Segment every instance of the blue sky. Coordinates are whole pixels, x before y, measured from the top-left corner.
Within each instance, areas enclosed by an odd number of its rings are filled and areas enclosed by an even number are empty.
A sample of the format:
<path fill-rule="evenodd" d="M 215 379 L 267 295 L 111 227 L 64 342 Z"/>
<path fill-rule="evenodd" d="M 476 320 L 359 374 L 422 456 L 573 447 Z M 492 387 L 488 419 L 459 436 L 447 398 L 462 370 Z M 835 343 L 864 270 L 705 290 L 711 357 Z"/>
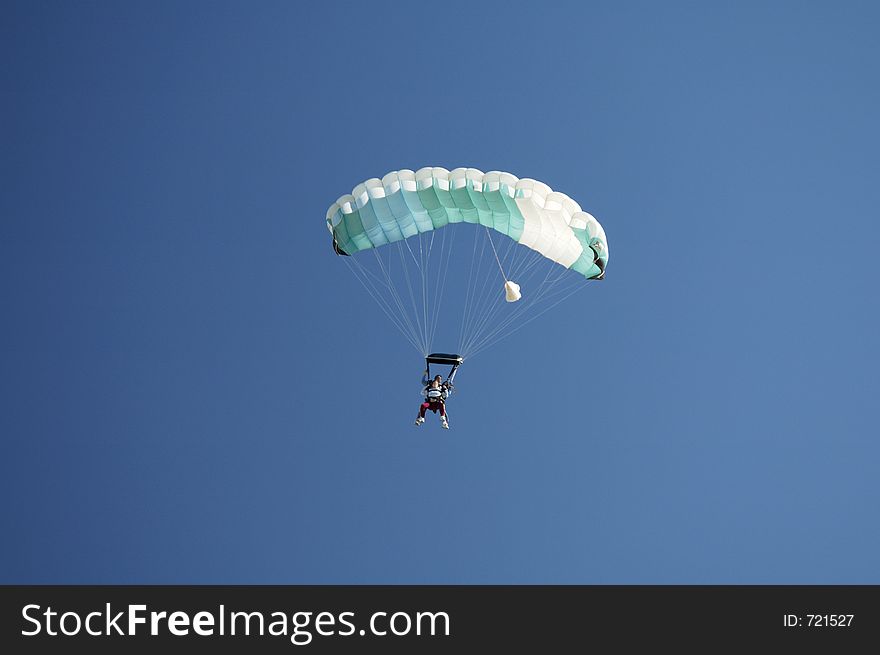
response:
<path fill-rule="evenodd" d="M 873 3 L 485 3 L 27 3 L 8 3 L 0 31 L 2 107 L 0 220 L 0 397 L 1 583 L 880 583 L 876 412 L 878 395 L 877 218 L 879 11 Z M 451 431 L 413 426 L 422 363 L 331 251 L 323 217 L 331 202 L 366 178 L 429 165 L 505 170 L 544 181 L 575 198 L 603 224 L 612 251 L 606 278 L 462 366 Z"/>

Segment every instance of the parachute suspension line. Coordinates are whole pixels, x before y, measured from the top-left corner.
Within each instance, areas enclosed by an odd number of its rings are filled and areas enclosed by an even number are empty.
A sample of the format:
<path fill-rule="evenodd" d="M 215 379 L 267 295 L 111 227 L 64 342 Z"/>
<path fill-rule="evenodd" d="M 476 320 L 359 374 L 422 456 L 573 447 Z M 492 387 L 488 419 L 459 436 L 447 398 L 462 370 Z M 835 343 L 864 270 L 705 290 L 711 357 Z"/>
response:
<path fill-rule="evenodd" d="M 477 239 L 474 237 L 473 242 L 472 257 L 469 269 L 468 282 L 465 289 L 466 293 L 460 329 L 458 352 L 461 353 L 463 350 L 465 332 L 464 331 L 469 311 L 471 292 L 473 284 L 474 268 L 474 264 L 476 260 L 476 253 Z"/>
<path fill-rule="evenodd" d="M 443 231 L 437 249 L 433 248 L 436 235 L 418 234 L 419 244 L 398 241 L 395 255 L 394 247 L 373 249 L 376 266 L 364 266 L 374 262 L 359 255 L 343 259 L 363 287 L 406 340 L 423 356 L 430 351 L 434 338 L 446 325 L 441 309 L 452 301 L 444 298 L 446 289 L 456 275 L 449 272 L 452 259 L 465 244 L 455 241 L 472 237 L 472 255 L 465 287 L 456 302 L 456 315 L 462 315 L 458 353 L 467 358 L 473 357 L 519 330 L 566 300 L 585 285 L 583 278 L 572 271 L 549 261 L 539 253 L 512 240 L 504 247 L 496 246 L 487 229 L 485 238 L 479 224 L 469 228 Z M 498 291 L 486 247 L 487 240 L 503 276 L 519 280 L 530 292 L 518 303 L 511 306 Z M 418 282 L 410 270 L 413 266 L 419 269 Z M 407 287 L 406 293 L 398 286 L 402 277 Z M 461 281 L 466 281 L 462 270 Z"/>
<path fill-rule="evenodd" d="M 516 307 L 514 311 L 499 324 L 492 329 L 488 334 L 482 334 L 484 325 L 491 324 L 488 319 L 481 328 L 479 334 L 475 336 L 475 343 L 472 342 L 472 347 L 477 347 L 484 341 L 494 335 L 498 334 L 506 336 L 505 331 L 506 328 L 537 303 L 542 296 L 542 292 L 548 279 L 553 272 L 553 265 L 548 268 L 547 273 L 539 285 L 536 286 L 524 303 Z M 534 275 L 540 270 L 535 264 L 542 259 L 534 260 L 522 270 L 524 271 L 529 270 L 532 274 L 526 279 L 530 281 Z M 493 319 L 501 303 L 498 304 L 489 319 Z"/>
<path fill-rule="evenodd" d="M 428 333 L 428 308 L 427 285 L 427 263 L 424 259 L 421 238 L 419 238 L 419 270 L 421 278 L 422 309 L 425 333 L 425 350 L 426 354 L 430 352 L 430 343 Z M 404 241 L 409 247 L 407 238 Z"/>
<path fill-rule="evenodd" d="M 421 257 L 417 260 L 407 240 L 402 241 L 397 243 L 398 248 L 402 251 L 402 245 L 406 245 L 407 248 L 413 260 L 414 264 L 417 268 L 421 268 L 420 261 Z"/>
<path fill-rule="evenodd" d="M 471 338 L 479 330 L 479 326 L 484 323 L 487 316 L 498 297 L 497 291 L 497 287 L 494 283 L 494 277 L 488 269 L 482 280 L 482 285 L 477 297 L 478 301 L 476 305 L 478 311 L 473 314 L 473 320 L 470 326 L 469 331 Z M 492 241 L 487 230 L 486 235 L 486 239 L 483 244 L 487 241 L 492 245 Z M 486 258 L 487 262 L 487 270 L 491 265 L 491 261 Z M 501 275 L 504 277 L 503 270 Z M 494 252 L 494 246 L 492 248 Z"/>
<path fill-rule="evenodd" d="M 547 272 L 540 284 L 529 286 L 532 290 L 527 298 L 519 303 L 510 314 L 506 316 L 500 324 L 494 326 L 494 321 L 497 314 L 506 303 L 499 300 L 491 307 L 489 312 L 477 328 L 473 331 L 470 341 L 461 349 L 463 356 L 472 356 L 478 351 L 507 336 L 520 327 L 510 330 L 506 329 L 521 317 L 524 313 L 528 312 L 545 298 L 545 288 L 549 289 L 569 273 L 568 269 L 561 269 L 559 275 L 551 278 L 556 268 L 556 263 L 548 267 Z M 519 263 L 516 275 L 524 284 L 528 284 L 536 277 L 535 273 L 542 270 L 541 264 L 548 261 L 530 249 L 526 249 L 526 253 Z M 488 326 L 493 326 L 491 330 L 485 331 Z M 526 273 L 528 277 L 522 278 Z"/>
<path fill-rule="evenodd" d="M 435 266 L 437 273 L 432 296 L 429 286 L 429 272 L 432 268 L 434 250 L 433 250 L 435 231 L 431 231 L 431 240 L 426 244 L 427 237 L 422 238 L 422 233 L 418 233 L 418 256 L 409 243 L 410 239 L 405 239 L 397 243 L 412 308 L 412 315 L 404 308 L 402 299 L 398 304 L 401 312 L 410 322 L 415 321 L 414 329 L 417 340 L 422 343 L 423 356 L 428 354 L 440 317 L 440 308 L 448 274 L 449 263 L 452 255 L 451 241 L 447 249 L 448 230 L 443 232 L 438 256 L 439 260 Z M 416 293 L 416 284 L 408 264 L 409 259 L 417 270 L 420 283 L 418 287 L 420 293 Z M 385 272 L 393 286 L 393 280 L 390 275 L 391 265 L 391 257 L 389 253 L 388 268 Z M 411 256 L 408 260 L 403 253 L 404 245 Z M 418 306 L 421 299 L 421 309 Z"/>
<path fill-rule="evenodd" d="M 561 269 L 558 275 L 551 277 L 555 269 L 553 265 L 541 283 L 535 290 L 534 294 L 520 311 L 506 319 L 473 345 L 470 354 L 472 356 L 488 347 L 509 336 L 568 298 L 580 289 L 586 286 L 581 278 L 567 269 Z M 556 297 L 556 302 L 542 308 L 540 312 L 531 316 L 511 329 L 506 329 L 526 311 L 530 312 L 539 305 Z M 558 282 L 567 277 L 569 281 L 574 280 L 572 285 L 558 287 Z"/>
<path fill-rule="evenodd" d="M 467 339 L 462 349 L 463 357 L 469 350 L 470 346 L 478 337 L 482 331 L 485 324 L 498 309 L 501 303 L 497 290 L 494 285 L 486 285 L 484 282 L 484 289 L 480 297 L 478 304 L 480 311 L 474 315 L 471 325 L 469 326 Z"/>
<path fill-rule="evenodd" d="M 479 302 L 478 306 L 484 308 L 480 313 L 476 315 L 469 328 L 466 342 L 461 348 L 461 354 L 465 356 L 471 346 L 479 337 L 484 328 L 498 311 L 508 303 L 502 301 L 495 286 L 491 284 L 492 276 L 487 275 L 483 281 L 483 286 L 479 296 Z M 525 248 L 511 240 L 503 260 L 507 261 L 512 254 L 515 259 L 517 248 Z M 514 311 L 521 308 L 524 303 L 520 303 Z"/>
<path fill-rule="evenodd" d="M 405 309 L 404 304 L 389 272 L 391 264 L 391 251 L 389 248 L 389 261 L 387 269 L 377 250 L 373 249 L 372 251 L 381 270 L 387 281 L 387 286 L 397 307 L 398 312 L 405 320 L 411 330 L 415 341 L 418 345 L 419 341 L 418 335 L 419 331 L 412 321 L 407 310 Z M 424 347 L 416 345 L 418 349 L 424 351 Z"/>
<path fill-rule="evenodd" d="M 387 251 L 388 261 L 387 266 L 383 259 L 385 252 L 380 252 L 377 250 L 373 250 L 373 255 L 376 259 L 378 269 L 385 277 L 391 297 L 397 307 L 397 311 L 412 331 L 414 340 L 419 344 L 419 333 L 418 326 L 413 324 L 404 306 L 403 300 L 400 296 L 391 273 L 393 261 L 391 257 L 392 253 L 390 249 Z"/>
<path fill-rule="evenodd" d="M 371 271 L 357 260 L 357 258 L 353 258 L 364 272 L 369 273 L 386 289 L 388 298 L 381 296 L 389 309 L 395 316 L 400 324 L 405 326 L 408 331 L 411 335 L 411 340 L 415 344 L 417 349 L 422 350 L 418 344 L 418 330 L 413 324 L 408 312 L 403 306 L 403 302 L 397 290 L 390 272 L 391 254 L 389 250 L 389 268 L 386 270 L 381 261 L 378 254 L 374 251 L 378 266 L 384 277 L 382 281 L 379 276 Z M 397 308 L 395 313 L 394 306 Z"/>
<path fill-rule="evenodd" d="M 472 300 L 472 296 L 475 272 L 475 264 L 477 261 L 477 243 L 475 239 L 473 242 L 472 253 L 468 274 L 467 283 L 464 289 L 465 296 L 462 311 L 460 312 L 461 316 L 461 320 L 459 332 L 459 344 L 456 352 L 460 353 L 465 334 L 465 330 Z"/>
<path fill-rule="evenodd" d="M 492 282 L 494 276 L 486 275 L 483 280 L 483 286 L 479 296 L 478 306 L 481 310 L 474 318 L 468 333 L 468 339 L 462 349 L 463 357 L 469 350 L 471 345 L 476 341 L 486 325 L 497 312 L 508 303 L 503 302 L 496 286 Z M 515 241 L 510 241 L 501 266 L 503 268 L 511 254 L 516 255 L 516 248 L 521 247 Z M 487 230 L 487 240 L 492 242 Z"/>
<path fill-rule="evenodd" d="M 512 326 L 508 323 L 501 325 L 495 330 L 485 336 L 481 343 L 477 344 L 475 349 L 481 351 L 507 337 L 567 299 L 575 293 L 586 286 L 583 279 L 573 274 L 568 280 L 572 284 L 564 284 L 560 287 L 558 286 L 551 292 L 544 293 L 539 301 L 531 303 L 528 310 L 529 314 L 527 319 Z M 536 311 L 539 306 L 541 311 Z"/>
<path fill-rule="evenodd" d="M 450 236 L 448 251 L 446 248 L 447 231 L 443 233 L 440 257 L 440 267 L 441 275 L 437 276 L 438 280 L 436 285 L 433 305 L 434 309 L 434 318 L 429 336 L 429 348 L 433 343 L 433 338 L 436 331 L 440 316 L 440 311 L 445 291 L 449 267 L 452 257 L 454 242 L 454 238 Z M 445 265 L 443 262 L 444 251 L 446 251 L 446 260 Z"/>
<path fill-rule="evenodd" d="M 431 263 L 433 252 L 434 239 L 436 231 L 431 229 L 431 237 L 425 249 L 425 258 L 423 268 L 423 277 L 424 281 L 423 289 L 423 293 L 427 294 L 427 287 L 428 271 L 431 270 Z M 428 337 L 426 355 L 430 350 L 436 324 L 438 308 L 435 302 L 431 302 L 425 294 L 425 303 L 432 313 L 431 330 Z M 419 233 L 420 249 L 422 248 L 422 232 Z M 442 262 L 442 250 L 441 252 L 441 264 Z"/>
<path fill-rule="evenodd" d="M 394 251 L 390 246 L 387 250 L 387 269 L 383 266 L 382 270 L 388 278 L 389 282 L 394 290 L 397 303 L 400 312 L 412 327 L 414 337 L 419 344 L 421 350 L 426 352 L 421 326 L 419 322 L 419 314 L 415 311 L 410 312 L 406 307 L 400 292 L 398 292 L 391 272 L 394 261 Z M 415 309 L 415 302 L 409 277 L 409 268 L 400 243 L 398 243 L 397 248 L 408 289 L 410 297 L 410 301 Z M 377 253 L 377 257 L 382 267 L 383 261 Z"/>
<path fill-rule="evenodd" d="M 482 273 L 483 263 L 488 258 L 484 257 L 486 240 L 481 238 L 482 234 L 478 229 L 472 232 L 475 245 L 478 240 L 480 241 L 480 249 L 477 258 L 477 265 L 471 288 L 469 311 L 465 319 L 463 334 L 463 343 L 465 344 L 471 340 L 473 333 L 473 327 L 479 322 L 486 310 L 483 300 L 486 290 L 491 288 L 488 281 L 494 276 Z M 459 353 L 464 356 L 465 345 L 459 348 Z"/>
<path fill-rule="evenodd" d="M 506 277 L 502 266 L 490 234 L 489 228 L 485 227 L 487 237 L 492 248 L 493 253 L 495 256 L 496 262 L 498 263 L 499 269 L 506 283 L 509 279 Z"/>
<path fill-rule="evenodd" d="M 397 244 L 402 253 L 402 244 L 405 245 L 411 256 L 415 266 L 418 270 L 421 281 L 420 287 L 422 304 L 422 310 L 421 314 L 423 319 L 422 327 L 424 348 L 427 355 L 428 351 L 427 327 L 427 299 L 425 291 L 425 268 L 421 244 L 421 240 L 419 240 L 419 259 L 416 258 L 409 243 L 409 239 L 405 239 Z M 413 299 L 414 310 L 418 321 L 419 313 L 412 289 L 409 290 Z M 407 280 L 409 284 L 409 277 L 407 274 Z"/>
<path fill-rule="evenodd" d="M 427 257 L 430 259 L 433 249 L 434 239 L 436 232 L 435 230 L 431 230 L 431 237 L 427 250 Z M 420 239 L 421 237 L 421 232 L 420 234 Z"/>
<path fill-rule="evenodd" d="M 432 335 L 437 312 L 436 300 L 429 301 L 429 293 L 428 274 L 432 269 L 430 256 L 423 261 L 422 280 L 423 280 L 422 291 L 424 300 L 426 329 L 426 342 L 427 352 L 431 352 Z M 430 317 L 427 315 L 430 310 Z M 442 251 L 441 253 L 441 262 L 442 260 Z"/>
<path fill-rule="evenodd" d="M 511 238 L 508 242 L 507 249 L 503 258 L 502 258 L 507 266 L 511 278 L 516 277 L 515 268 L 518 264 L 517 259 L 518 248 L 519 244 Z"/>
<path fill-rule="evenodd" d="M 406 281 L 411 304 L 416 323 L 419 329 L 420 342 L 424 351 L 427 353 L 427 348 L 425 332 L 425 328 L 423 324 L 420 320 L 421 313 L 418 309 L 409 269 L 404 258 L 403 248 L 400 242 L 397 243 L 404 270 L 404 277 Z"/>
<path fill-rule="evenodd" d="M 498 341 L 511 335 L 537 318 L 541 316 L 569 298 L 588 285 L 582 283 L 576 285 L 565 293 L 549 306 L 543 308 L 538 312 L 519 324 L 507 333 L 500 335 L 493 339 L 486 341 L 477 347 L 470 355 L 471 357 L 491 346 L 498 342 Z"/>
<path fill-rule="evenodd" d="M 521 278 L 527 275 L 530 275 L 534 269 L 538 268 L 547 261 L 539 254 L 534 251 L 529 250 L 529 251 L 518 264 L 518 268 L 516 271 L 516 277 Z"/>
<path fill-rule="evenodd" d="M 422 277 L 422 315 L 425 319 L 425 357 L 431 350 L 431 341 L 428 335 L 428 292 L 427 294 L 428 283 L 427 274 L 431 259 L 430 253 L 426 255 L 424 246 L 422 243 L 422 233 L 419 231 L 419 271 Z M 406 238 L 403 242 L 406 243 Z M 432 327 L 431 331 L 434 331 Z"/>
<path fill-rule="evenodd" d="M 414 337 L 411 329 L 406 329 L 405 325 L 394 312 L 387 300 L 382 296 L 380 291 L 373 286 L 376 283 L 371 281 L 367 274 L 371 273 L 352 257 L 343 258 L 350 270 L 386 315 L 395 327 L 417 351 L 421 352 L 418 342 Z M 385 284 L 380 281 L 379 284 Z"/>

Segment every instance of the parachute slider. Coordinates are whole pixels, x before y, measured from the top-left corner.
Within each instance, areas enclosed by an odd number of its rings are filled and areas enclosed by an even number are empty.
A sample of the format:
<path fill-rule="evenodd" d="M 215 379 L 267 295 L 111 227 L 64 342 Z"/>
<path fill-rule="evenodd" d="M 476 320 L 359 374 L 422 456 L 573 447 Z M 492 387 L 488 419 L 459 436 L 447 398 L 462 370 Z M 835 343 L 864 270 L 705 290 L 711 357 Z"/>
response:
<path fill-rule="evenodd" d="M 435 353 L 426 356 L 426 363 L 445 364 L 449 365 L 460 364 L 463 362 L 463 358 L 459 355 L 455 354 Z"/>
<path fill-rule="evenodd" d="M 521 299 L 522 296 L 520 290 L 520 286 L 516 283 L 512 281 L 506 281 L 504 286 L 505 294 L 505 298 L 507 302 L 515 302 Z"/>

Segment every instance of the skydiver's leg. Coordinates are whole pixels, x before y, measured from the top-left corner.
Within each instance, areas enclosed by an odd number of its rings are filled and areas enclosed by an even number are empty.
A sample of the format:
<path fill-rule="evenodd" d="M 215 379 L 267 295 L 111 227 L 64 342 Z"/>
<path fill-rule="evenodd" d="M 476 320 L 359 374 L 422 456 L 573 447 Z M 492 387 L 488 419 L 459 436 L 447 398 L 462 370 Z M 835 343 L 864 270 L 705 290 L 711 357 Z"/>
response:
<path fill-rule="evenodd" d="M 424 423 L 425 419 L 425 411 L 427 407 L 427 403 L 422 403 L 420 406 L 419 415 L 415 421 L 415 425 L 418 426 Z"/>

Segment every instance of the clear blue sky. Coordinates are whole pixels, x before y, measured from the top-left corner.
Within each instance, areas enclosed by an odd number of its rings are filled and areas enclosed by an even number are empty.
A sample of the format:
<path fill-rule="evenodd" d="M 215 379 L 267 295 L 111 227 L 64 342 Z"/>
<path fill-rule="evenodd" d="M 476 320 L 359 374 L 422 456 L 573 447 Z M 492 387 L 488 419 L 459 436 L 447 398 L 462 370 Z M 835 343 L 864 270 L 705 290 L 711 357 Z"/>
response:
<path fill-rule="evenodd" d="M 399 3 L 7 2 L 0 32 L 0 167 L 0 444 L 0 583 L 880 583 L 877 287 L 880 10 L 870 2 Z M 607 278 L 462 367 L 452 430 L 412 427 L 422 363 L 331 251 L 323 217 L 330 202 L 367 177 L 428 165 L 504 170 L 545 181 L 575 198 L 604 224 L 611 249 Z M 516 387 L 516 406 L 504 406 L 509 382 Z"/>

